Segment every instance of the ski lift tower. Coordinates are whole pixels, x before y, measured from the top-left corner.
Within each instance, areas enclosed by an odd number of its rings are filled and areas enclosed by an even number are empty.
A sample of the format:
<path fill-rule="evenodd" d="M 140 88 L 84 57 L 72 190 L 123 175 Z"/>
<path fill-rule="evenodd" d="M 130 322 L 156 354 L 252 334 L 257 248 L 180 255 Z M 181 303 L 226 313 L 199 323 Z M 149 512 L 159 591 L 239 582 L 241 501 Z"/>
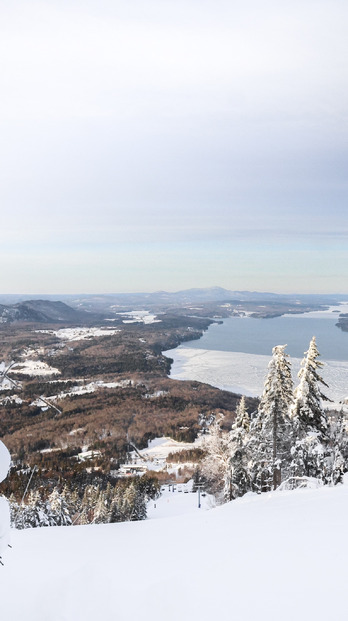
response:
<path fill-rule="evenodd" d="M 202 483 L 196 483 L 195 486 L 197 490 L 198 494 L 198 508 L 201 508 L 201 491 L 203 496 L 204 495 L 206 494 L 202 493 L 204 492 L 204 484 Z"/>

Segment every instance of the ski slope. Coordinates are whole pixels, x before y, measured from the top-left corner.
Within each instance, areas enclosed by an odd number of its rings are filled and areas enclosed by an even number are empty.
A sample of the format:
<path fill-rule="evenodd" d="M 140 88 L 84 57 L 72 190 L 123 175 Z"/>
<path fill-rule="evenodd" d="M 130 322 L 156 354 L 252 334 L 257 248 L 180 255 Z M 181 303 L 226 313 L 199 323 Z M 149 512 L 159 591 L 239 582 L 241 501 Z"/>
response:
<path fill-rule="evenodd" d="M 173 493 L 170 500 L 172 511 L 168 509 L 168 491 L 148 513 L 153 517 L 143 522 L 108 525 L 46 528 L 12 532 L 12 548 L 4 555 L 5 566 L 0 568 L 0 607 L 2 621 L 110 621 L 178 621 L 236 620 L 241 621 L 319 621 L 331 618 L 339 621 L 347 619 L 346 562 L 348 555 L 348 484 L 331 488 L 276 492 L 260 496 L 248 495 L 227 505 L 209 510 L 208 505 L 199 510 L 195 502 L 196 494 Z"/>

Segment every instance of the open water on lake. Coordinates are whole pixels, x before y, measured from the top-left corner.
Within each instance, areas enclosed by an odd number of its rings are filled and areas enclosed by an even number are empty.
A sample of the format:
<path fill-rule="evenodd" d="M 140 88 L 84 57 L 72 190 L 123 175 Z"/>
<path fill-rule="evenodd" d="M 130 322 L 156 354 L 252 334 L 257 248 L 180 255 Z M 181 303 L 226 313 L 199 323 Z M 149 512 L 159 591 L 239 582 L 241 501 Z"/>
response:
<path fill-rule="evenodd" d="M 338 313 L 332 313 L 324 317 L 316 318 L 312 312 L 309 316 L 285 316 L 269 319 L 244 318 L 236 317 L 225 319 L 221 325 L 213 324 L 209 328 L 199 340 L 187 342 L 180 347 L 220 351 L 227 351 L 263 355 L 271 355 L 273 346 L 287 344 L 287 353 L 294 357 L 302 357 L 308 346 L 312 337 L 316 336 L 317 345 L 322 358 L 329 360 L 340 360 L 348 361 L 348 332 L 344 332 L 335 325 L 338 319 Z"/>
<path fill-rule="evenodd" d="M 324 367 L 321 372 L 323 377 L 330 387 L 323 392 L 337 403 L 348 396 L 348 333 L 341 330 L 336 326 L 339 312 L 348 312 L 348 305 L 333 308 L 325 312 L 315 312 L 298 315 L 290 315 L 269 319 L 242 318 L 236 317 L 225 319 L 222 324 L 212 324 L 200 339 L 183 343 L 177 348 L 163 353 L 173 359 L 170 375 L 173 379 L 200 381 L 233 392 L 254 396 L 261 394 L 273 346 L 287 344 L 286 352 L 291 356 L 292 368 L 295 385 L 298 381 L 297 375 L 304 353 L 308 348 L 311 338 L 315 336 Z"/>

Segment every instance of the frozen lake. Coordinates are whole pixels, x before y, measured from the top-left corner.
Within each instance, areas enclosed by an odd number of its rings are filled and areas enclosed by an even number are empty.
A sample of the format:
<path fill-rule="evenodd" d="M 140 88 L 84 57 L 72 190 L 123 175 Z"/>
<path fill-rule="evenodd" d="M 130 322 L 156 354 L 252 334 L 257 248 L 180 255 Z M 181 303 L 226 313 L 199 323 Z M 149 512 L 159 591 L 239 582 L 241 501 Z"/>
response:
<path fill-rule="evenodd" d="M 343 305 L 324 312 L 316 312 L 300 315 L 283 316 L 272 319 L 232 318 L 224 320 L 223 324 L 213 324 L 199 340 L 187 342 L 164 354 L 174 359 L 170 376 L 174 379 L 187 379 L 201 381 L 218 387 L 245 395 L 256 396 L 261 394 L 273 346 L 281 344 L 288 344 L 287 351 L 291 357 L 295 382 L 300 363 L 312 337 L 316 336 L 318 348 L 323 362 L 322 376 L 329 385 L 326 394 L 337 403 L 348 396 L 348 333 L 343 332 L 335 326 L 339 312 L 348 312 L 347 305 Z"/>

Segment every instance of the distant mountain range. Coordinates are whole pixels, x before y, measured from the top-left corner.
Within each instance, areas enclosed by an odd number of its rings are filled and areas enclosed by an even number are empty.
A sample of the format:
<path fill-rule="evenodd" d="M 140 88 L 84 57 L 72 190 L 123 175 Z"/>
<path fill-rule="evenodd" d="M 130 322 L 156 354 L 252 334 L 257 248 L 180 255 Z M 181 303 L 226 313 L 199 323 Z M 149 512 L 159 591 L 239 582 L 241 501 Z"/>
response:
<path fill-rule="evenodd" d="M 66 323 L 87 322 L 95 321 L 96 316 L 82 310 L 77 311 L 61 301 L 52 301 L 51 300 L 31 300 L 10 305 L 6 305 L 0 304 L 0 323 L 26 322 L 39 323 L 58 323 L 62 322 Z"/>
<path fill-rule="evenodd" d="M 171 307 L 224 302 L 243 303 L 254 303 L 271 305 L 279 303 L 316 306 L 325 305 L 334 305 L 348 299 L 348 295 L 340 294 L 279 294 L 267 292 L 258 292 L 227 290 L 221 287 L 212 287 L 208 288 L 195 288 L 174 292 L 158 291 L 151 293 L 131 293 L 66 295 L 52 296 L 33 296 L 27 301 L 28 296 L 20 295 L 0 295 L 0 322 L 17 321 L 66 322 L 102 320 L 109 313 L 113 313 L 118 310 L 139 309 L 150 309 L 165 310 Z"/>

